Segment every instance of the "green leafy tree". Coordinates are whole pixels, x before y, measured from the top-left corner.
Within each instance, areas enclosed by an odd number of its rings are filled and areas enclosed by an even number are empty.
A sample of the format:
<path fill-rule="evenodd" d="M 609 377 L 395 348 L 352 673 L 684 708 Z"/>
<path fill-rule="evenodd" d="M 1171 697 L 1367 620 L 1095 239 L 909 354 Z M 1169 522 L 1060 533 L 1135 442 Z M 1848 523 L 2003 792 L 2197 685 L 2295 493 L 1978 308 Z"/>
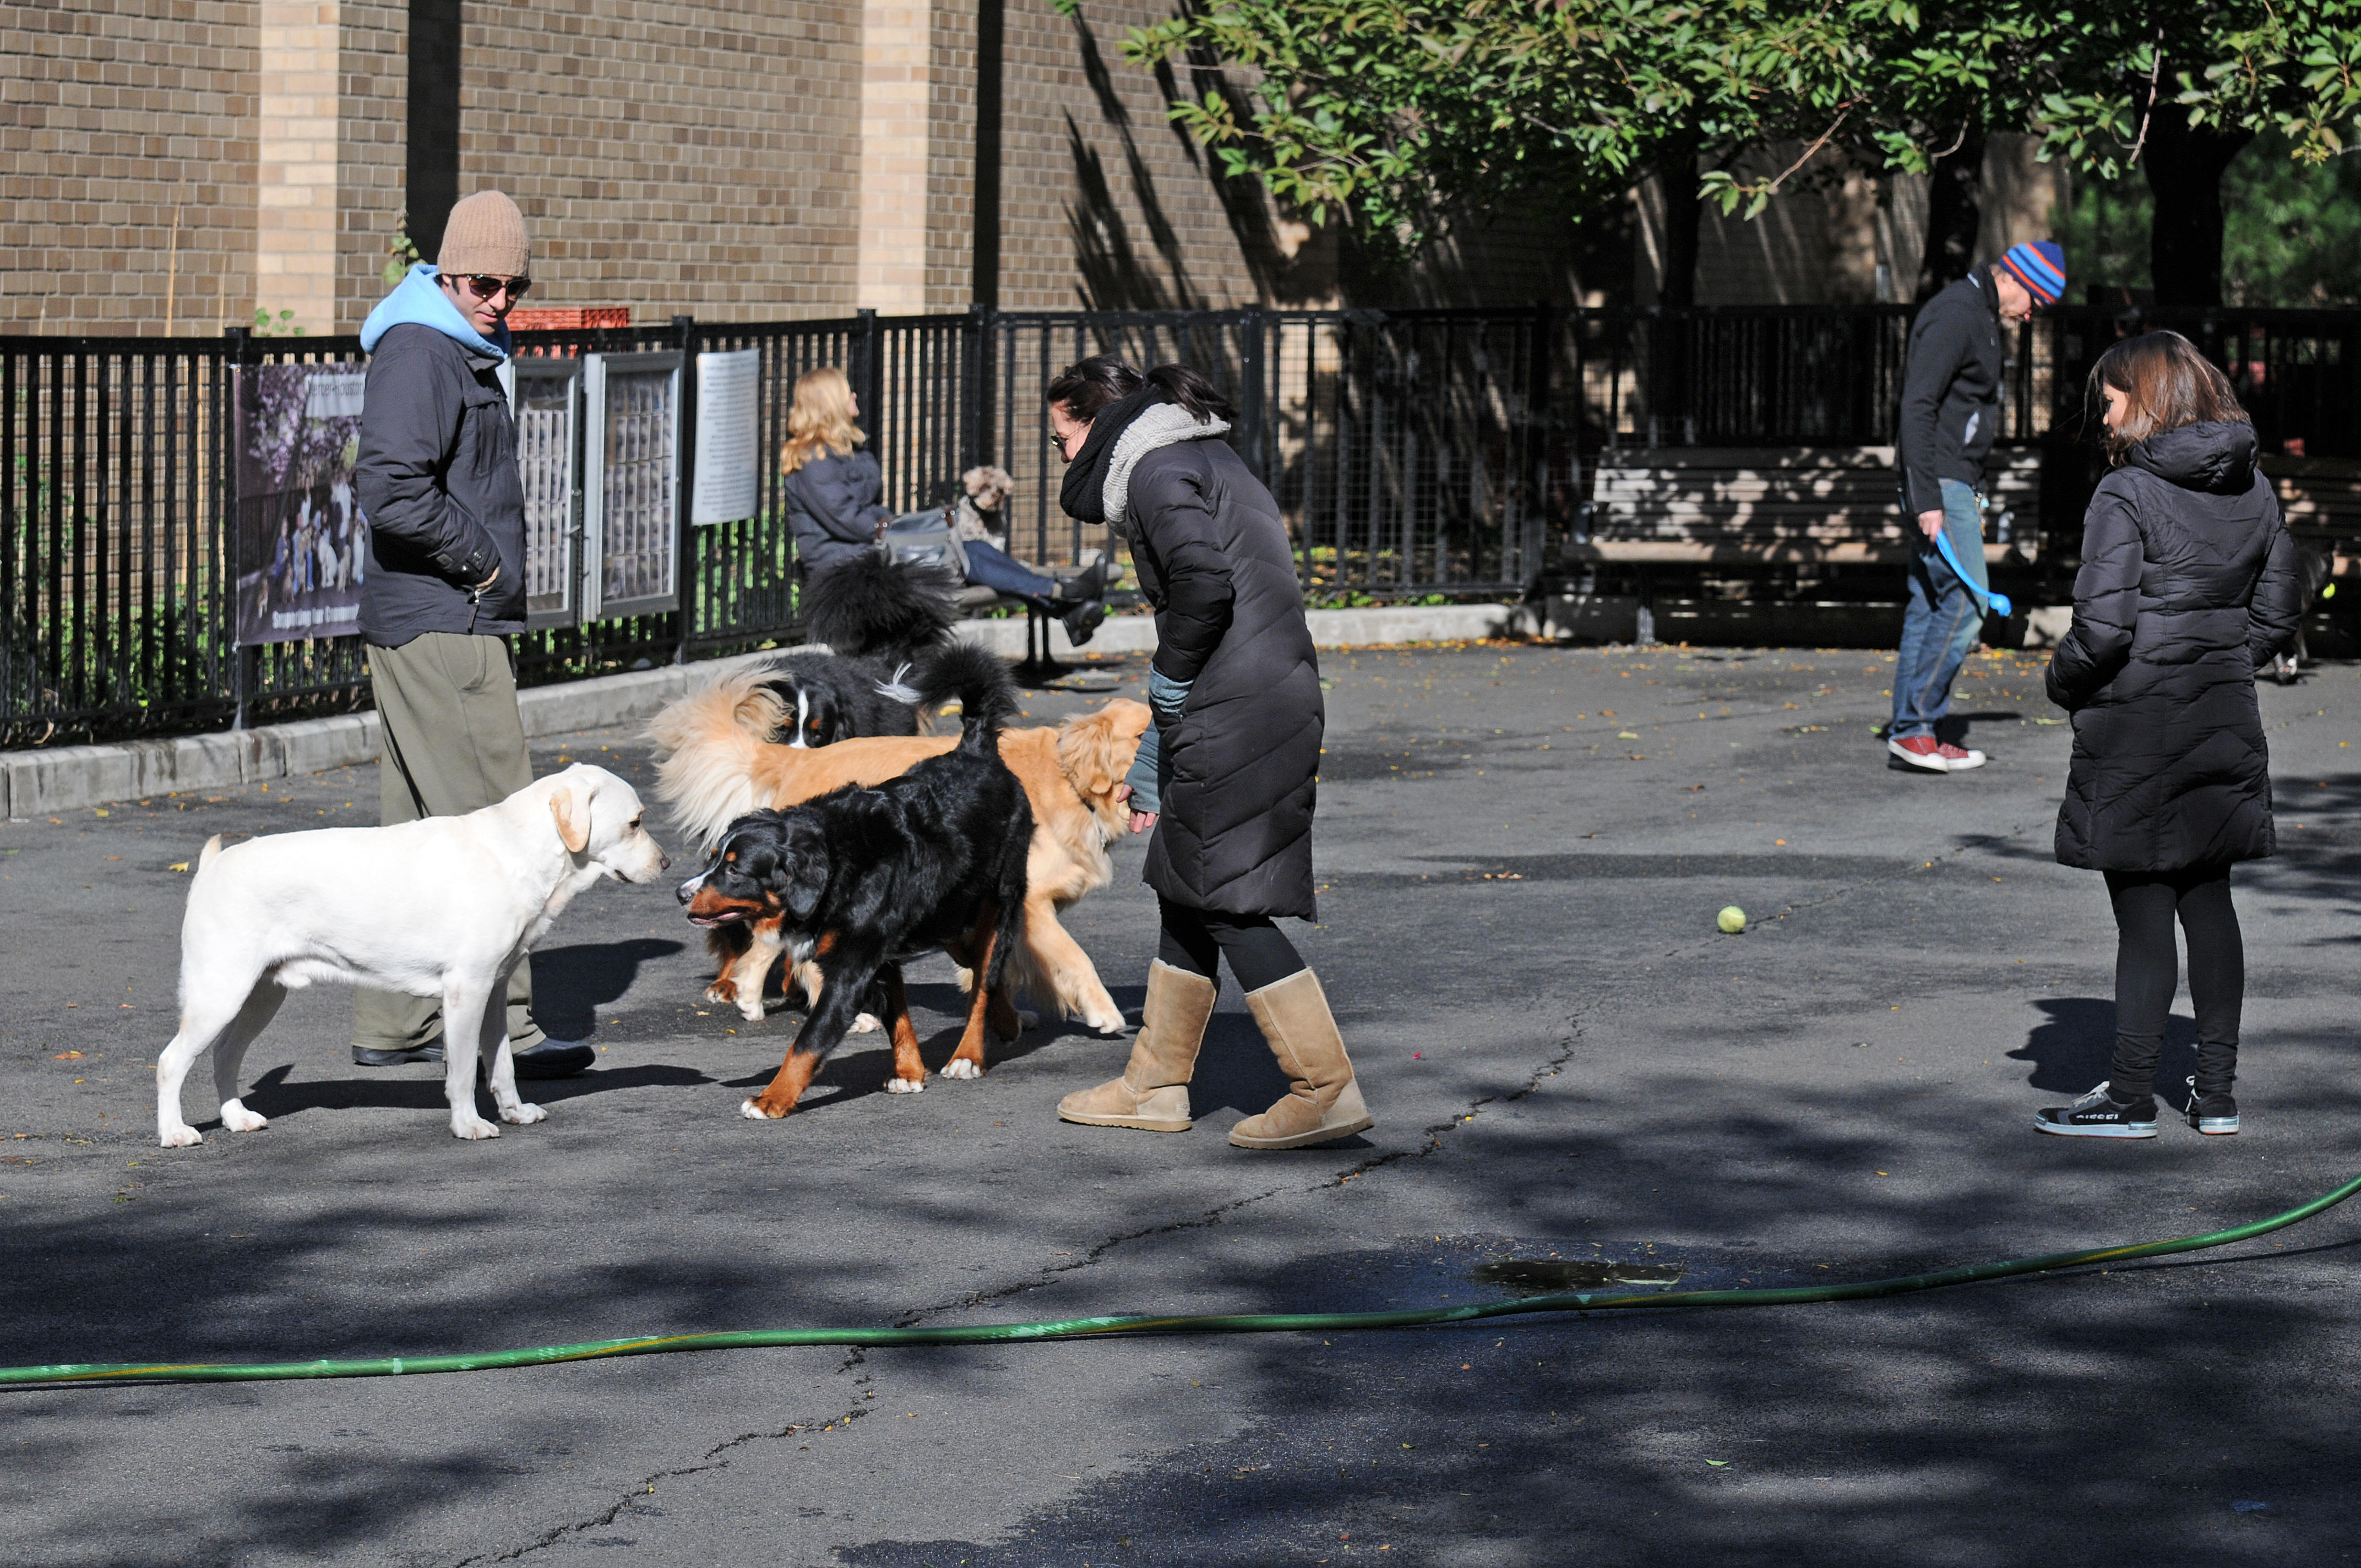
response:
<path fill-rule="evenodd" d="M 2275 132 L 2298 160 L 2317 162 L 2342 151 L 2361 104 L 2361 0 L 1968 0 L 1924 8 L 1907 0 L 1207 0 L 1131 36 L 1126 54 L 1140 64 L 1181 60 L 1195 69 L 1200 93 L 1171 111 L 1235 175 L 1249 175 L 1315 221 L 1340 216 L 1382 247 L 1411 248 L 1459 214 L 1518 205 L 1579 214 L 1617 198 L 1642 175 L 1663 170 L 1674 212 L 1672 300 L 1685 293 L 1681 216 L 1693 194 L 1752 215 L 1803 164 L 1749 180 L 1735 172 L 1741 156 L 1777 140 L 1840 148 L 1868 168 L 1933 175 L 1929 250 L 1921 287 L 1964 274 L 1977 226 L 1975 177 L 1989 132 L 2026 129 L 2042 136 L 2044 155 L 2110 179 L 2139 163 L 2155 189 L 2154 273 L 2159 296 L 2179 303 L 2220 298 L 2220 174 L 2257 132 Z"/>
<path fill-rule="evenodd" d="M 1653 170 L 1673 169 L 1676 210 L 1701 193 L 1758 212 L 1780 180 L 1741 181 L 1726 167 L 1730 153 L 1816 119 L 1824 143 L 1863 98 L 1852 86 L 1868 62 L 1855 14 L 1906 12 L 1903 0 L 1861 0 L 1818 7 L 1741 0 L 1664 4 L 1657 0 L 1215 0 L 1131 35 L 1125 52 L 1136 64 L 1180 60 L 1197 70 L 1201 95 L 1174 104 L 1173 116 L 1217 154 L 1227 174 L 1258 178 L 1278 199 L 1318 223 L 1340 216 L 1382 250 L 1409 251 L 1462 215 L 1514 205 L 1580 214 L 1616 200 Z"/>

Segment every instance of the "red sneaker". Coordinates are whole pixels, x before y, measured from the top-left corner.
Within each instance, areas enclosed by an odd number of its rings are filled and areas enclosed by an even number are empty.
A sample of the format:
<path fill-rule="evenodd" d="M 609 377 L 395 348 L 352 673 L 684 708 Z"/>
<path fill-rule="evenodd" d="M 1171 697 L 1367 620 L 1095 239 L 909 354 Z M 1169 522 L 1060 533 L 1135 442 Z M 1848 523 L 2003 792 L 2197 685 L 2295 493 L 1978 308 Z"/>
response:
<path fill-rule="evenodd" d="M 1986 754 L 1978 750 L 1962 748 L 1950 743 L 1939 743 L 1937 749 L 1946 764 L 1948 771 L 1966 771 L 1983 765 L 1987 760 Z"/>
<path fill-rule="evenodd" d="M 1888 739 L 1887 747 L 1890 754 L 1906 766 L 1938 773 L 1949 773 L 1950 765 L 1942 755 L 1938 743 L 1931 736 L 1919 735 L 1899 739 Z"/>

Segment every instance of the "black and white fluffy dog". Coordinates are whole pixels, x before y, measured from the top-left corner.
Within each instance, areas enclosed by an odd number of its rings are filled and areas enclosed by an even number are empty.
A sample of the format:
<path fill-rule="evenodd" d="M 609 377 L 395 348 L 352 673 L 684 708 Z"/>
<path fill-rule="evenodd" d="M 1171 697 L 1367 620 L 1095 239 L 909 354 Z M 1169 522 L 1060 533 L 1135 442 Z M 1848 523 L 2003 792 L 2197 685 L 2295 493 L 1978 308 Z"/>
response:
<path fill-rule="evenodd" d="M 730 824 L 703 871 L 677 892 L 690 920 L 706 927 L 777 917 L 795 959 L 813 961 L 822 975 L 818 999 L 773 1082 L 741 1109 L 751 1119 L 788 1115 L 822 1062 L 840 1045 L 874 986 L 895 1044 L 890 1091 L 917 1092 L 928 1076 L 908 1014 L 900 963 L 941 949 L 977 976 L 962 1039 L 942 1076 L 975 1079 L 984 1071 L 983 1028 L 1013 1040 L 1021 1025 L 1005 991 L 1005 969 L 1022 937 L 1033 816 L 1022 785 L 999 757 L 998 737 L 1006 707 L 991 703 L 968 709 L 956 750 L 918 762 L 904 774 L 874 787 L 848 786 L 786 810 L 752 812 Z"/>
<path fill-rule="evenodd" d="M 969 711 L 980 706 L 1014 706 L 1015 688 L 1005 662 L 988 652 L 952 640 L 957 579 L 939 571 L 887 562 L 882 555 L 868 554 L 815 576 L 807 587 L 807 627 L 813 639 L 830 647 L 829 656 L 785 658 L 759 681 L 779 696 L 783 717 L 772 743 L 814 748 L 855 737 L 913 735 L 921 732 L 920 714 L 956 696 Z"/>

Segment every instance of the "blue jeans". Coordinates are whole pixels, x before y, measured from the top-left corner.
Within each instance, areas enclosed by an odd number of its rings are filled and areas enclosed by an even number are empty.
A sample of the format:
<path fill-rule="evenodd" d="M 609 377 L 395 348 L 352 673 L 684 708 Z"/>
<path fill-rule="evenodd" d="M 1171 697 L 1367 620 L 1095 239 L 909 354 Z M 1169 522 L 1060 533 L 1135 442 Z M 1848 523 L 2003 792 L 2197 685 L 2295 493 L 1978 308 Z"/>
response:
<path fill-rule="evenodd" d="M 1908 572 L 1909 594 L 1893 687 L 1892 740 L 1931 734 L 1948 714 L 1953 683 L 1966 657 L 1977 644 L 1984 615 L 1981 593 L 1986 586 L 1981 510 L 1975 492 L 1967 484 L 1947 478 L 1940 480 L 1945 531 L 1960 565 L 1974 576 L 1974 592 L 1918 532 L 1915 515 L 1905 523 L 1919 547 Z"/>
<path fill-rule="evenodd" d="M 1046 609 L 1056 595 L 1057 584 L 1049 578 L 1033 573 L 993 545 L 978 541 L 964 541 L 961 545 L 967 563 L 966 577 L 971 584 L 991 587 L 1003 594 L 1021 598 Z"/>

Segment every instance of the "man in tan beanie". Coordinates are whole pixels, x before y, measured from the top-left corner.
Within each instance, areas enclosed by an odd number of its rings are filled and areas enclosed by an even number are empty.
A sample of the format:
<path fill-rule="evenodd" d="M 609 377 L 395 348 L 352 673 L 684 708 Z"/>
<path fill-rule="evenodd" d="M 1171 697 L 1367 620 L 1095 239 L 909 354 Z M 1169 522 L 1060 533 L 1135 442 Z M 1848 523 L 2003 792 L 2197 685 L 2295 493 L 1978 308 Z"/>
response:
<path fill-rule="evenodd" d="M 532 780 L 506 636 L 525 630 L 524 513 L 515 428 L 498 371 L 510 354 L 506 315 L 530 286 L 530 249 L 522 214 L 505 193 L 484 190 L 453 206 L 436 265 L 418 264 L 366 320 L 360 342 L 370 357 L 354 490 L 371 528 L 360 619 L 381 733 L 381 822 L 464 814 L 504 799 Z M 367 1067 L 442 1059 L 441 1008 L 431 1001 L 363 989 L 357 994 L 353 1059 Z M 549 1040 L 532 1019 L 529 959 L 512 974 L 506 1000 L 508 1032 L 518 1076 L 543 1079 L 581 1071 L 594 1058 L 588 1044 Z"/>

